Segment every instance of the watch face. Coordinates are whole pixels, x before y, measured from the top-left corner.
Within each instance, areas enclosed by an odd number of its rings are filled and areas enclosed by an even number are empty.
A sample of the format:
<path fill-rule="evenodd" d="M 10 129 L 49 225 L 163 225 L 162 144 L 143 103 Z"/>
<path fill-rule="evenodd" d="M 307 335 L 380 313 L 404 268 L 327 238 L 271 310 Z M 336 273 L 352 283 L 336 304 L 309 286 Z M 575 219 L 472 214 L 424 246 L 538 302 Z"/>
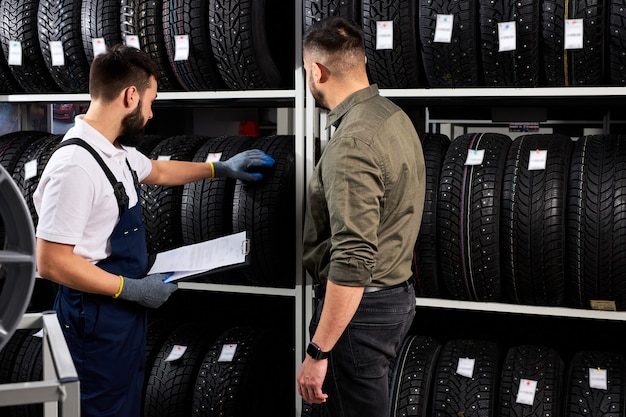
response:
<path fill-rule="evenodd" d="M 328 358 L 329 354 L 328 352 L 323 352 L 317 345 L 312 342 L 310 342 L 307 348 L 307 354 L 309 354 L 312 358 L 317 359 L 324 359 Z"/>

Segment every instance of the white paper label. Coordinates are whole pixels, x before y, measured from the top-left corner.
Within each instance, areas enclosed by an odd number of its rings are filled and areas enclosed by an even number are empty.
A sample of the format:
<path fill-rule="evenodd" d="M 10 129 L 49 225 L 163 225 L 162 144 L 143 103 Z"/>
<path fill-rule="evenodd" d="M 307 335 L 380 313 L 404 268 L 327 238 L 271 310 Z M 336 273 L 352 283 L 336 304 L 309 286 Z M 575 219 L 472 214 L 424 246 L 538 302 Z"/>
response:
<path fill-rule="evenodd" d="M 393 21 L 376 21 L 376 50 L 393 49 Z"/>
<path fill-rule="evenodd" d="M 93 37 L 92 42 L 94 57 L 106 52 L 106 46 L 105 39 L 103 38 L 94 38 Z"/>
<path fill-rule="evenodd" d="M 590 388 L 598 389 L 603 390 L 608 390 L 607 381 L 607 370 L 598 368 L 589 368 L 589 384 Z"/>
<path fill-rule="evenodd" d="M 205 162 L 216 162 L 221 160 L 222 153 L 220 152 L 213 152 L 208 154 L 206 159 Z"/>
<path fill-rule="evenodd" d="M 22 66 L 22 46 L 21 42 L 17 41 L 10 41 L 9 44 L 8 61 L 7 59 L 9 65 Z"/>
<path fill-rule="evenodd" d="M 32 179 L 30 178 L 36 177 L 37 173 L 37 160 L 35 159 L 30 161 L 29 161 L 24 164 L 24 179 L 27 180 Z"/>
<path fill-rule="evenodd" d="M 456 373 L 460 375 L 468 378 L 472 378 L 475 364 L 475 359 L 471 358 L 459 358 L 458 364 L 457 366 Z"/>
<path fill-rule="evenodd" d="M 528 170 L 543 170 L 546 168 L 547 158 L 547 150 L 534 150 L 530 151 L 528 167 Z"/>
<path fill-rule="evenodd" d="M 63 46 L 61 41 L 50 41 L 49 45 L 50 47 L 51 58 L 51 62 L 53 66 L 64 66 L 64 57 Z"/>
<path fill-rule="evenodd" d="M 482 164 L 484 157 L 485 151 L 484 149 L 478 150 L 473 149 L 469 149 L 468 152 L 465 163 L 465 165 L 478 165 Z"/>
<path fill-rule="evenodd" d="M 583 19 L 568 19 L 565 21 L 564 40 L 564 49 L 583 49 L 583 34 L 584 30 L 583 23 Z"/>
<path fill-rule="evenodd" d="M 435 30 L 434 38 L 434 42 L 451 43 L 453 27 L 454 19 L 454 15 L 437 15 Z"/>
<path fill-rule="evenodd" d="M 189 56 L 189 35 L 176 35 L 175 38 L 175 52 L 174 61 L 179 61 L 188 60 Z"/>
<path fill-rule="evenodd" d="M 537 386 L 537 381 L 525 379 L 521 379 L 516 399 L 516 402 L 520 404 L 533 405 Z"/>
<path fill-rule="evenodd" d="M 166 362 L 170 361 L 174 361 L 179 359 L 183 356 L 187 349 L 187 346 L 179 345 L 174 345 L 171 350 L 169 354 L 165 360 Z"/>
<path fill-rule="evenodd" d="M 514 20 L 509 22 L 504 22 L 498 23 L 499 52 L 510 51 L 516 50 L 516 24 Z"/>
<path fill-rule="evenodd" d="M 137 49 L 140 49 L 140 46 L 139 39 L 137 35 L 126 35 L 125 40 L 125 42 L 126 46 L 133 47 Z"/>
<path fill-rule="evenodd" d="M 231 362 L 233 359 L 236 352 L 237 344 L 223 344 L 222 349 L 217 361 L 220 362 Z"/>
<path fill-rule="evenodd" d="M 159 155 L 157 158 L 157 160 L 161 160 L 166 161 L 171 160 L 171 155 Z"/>

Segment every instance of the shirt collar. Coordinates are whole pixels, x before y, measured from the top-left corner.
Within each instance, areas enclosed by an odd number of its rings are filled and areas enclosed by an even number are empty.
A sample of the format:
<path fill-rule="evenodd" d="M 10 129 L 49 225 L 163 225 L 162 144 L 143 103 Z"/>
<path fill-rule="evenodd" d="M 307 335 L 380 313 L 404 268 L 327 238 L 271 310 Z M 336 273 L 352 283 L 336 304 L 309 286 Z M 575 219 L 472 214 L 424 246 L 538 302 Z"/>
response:
<path fill-rule="evenodd" d="M 331 111 L 328 113 L 328 124 L 337 127 L 343 117 L 352 107 L 373 97 L 380 93 L 376 84 L 373 84 L 369 86 L 353 93 L 345 99 Z"/>
<path fill-rule="evenodd" d="M 97 130 L 84 120 L 82 115 L 80 115 L 75 118 L 75 125 L 66 133 L 65 138 L 77 137 L 85 140 L 88 144 L 97 149 L 106 156 L 111 157 L 122 154 L 126 151 L 122 148 L 119 148 L 115 146 Z"/>

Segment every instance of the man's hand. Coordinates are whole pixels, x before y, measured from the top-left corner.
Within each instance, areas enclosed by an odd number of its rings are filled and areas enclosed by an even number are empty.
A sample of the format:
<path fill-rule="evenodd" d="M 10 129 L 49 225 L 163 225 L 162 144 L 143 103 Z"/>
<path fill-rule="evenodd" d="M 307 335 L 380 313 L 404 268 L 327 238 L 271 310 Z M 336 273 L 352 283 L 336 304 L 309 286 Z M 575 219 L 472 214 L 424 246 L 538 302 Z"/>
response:
<path fill-rule="evenodd" d="M 215 177 L 226 177 L 249 181 L 257 181 L 262 179 L 262 174 L 257 172 L 248 172 L 248 168 L 257 167 L 263 168 L 273 166 L 275 162 L 273 158 L 262 151 L 257 149 L 252 149 L 237 154 L 225 161 L 219 161 L 213 162 Z"/>
<path fill-rule="evenodd" d="M 326 402 L 328 395 L 322 392 L 322 386 L 327 372 L 328 360 L 324 359 L 320 360 L 316 360 L 307 355 L 301 366 L 297 376 L 298 391 L 304 400 L 312 404 L 318 404 Z"/>
<path fill-rule="evenodd" d="M 178 289 L 177 284 L 163 282 L 169 276 L 166 274 L 152 274 L 140 279 L 123 279 L 122 290 L 119 296 L 120 299 L 136 302 L 141 305 L 148 308 L 157 308 L 167 301 L 171 294 Z"/>

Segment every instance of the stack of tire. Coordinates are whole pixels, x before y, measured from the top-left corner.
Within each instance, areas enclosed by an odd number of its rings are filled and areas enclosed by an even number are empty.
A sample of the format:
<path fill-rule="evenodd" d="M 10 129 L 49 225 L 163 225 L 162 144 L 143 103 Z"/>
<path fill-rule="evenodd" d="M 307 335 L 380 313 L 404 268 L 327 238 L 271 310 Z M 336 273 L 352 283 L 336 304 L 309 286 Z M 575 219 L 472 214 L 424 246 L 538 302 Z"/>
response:
<path fill-rule="evenodd" d="M 272 168 L 262 169 L 263 179 L 256 182 L 246 182 L 225 178 L 209 179 L 180 186 L 155 186 L 141 185 L 140 198 L 146 231 L 149 255 L 186 245 L 202 242 L 238 232 L 246 232 L 250 245 L 246 263 L 226 270 L 211 271 L 195 278 L 212 282 L 287 288 L 295 286 L 295 211 L 294 136 L 288 135 L 257 137 L 240 136 L 208 137 L 193 135 L 176 135 L 168 138 L 150 134 L 138 149 L 153 159 L 165 158 L 190 161 L 225 160 L 246 149 L 261 149 L 273 157 L 276 162 Z M 27 203 L 35 226 L 38 220 L 32 201 L 32 196 L 46 163 L 62 135 L 25 131 L 6 134 L 0 137 L 0 162 L 12 176 Z M 4 228 L 0 227 L 0 237 Z"/>
<path fill-rule="evenodd" d="M 17 0 L 13 1 L 0 1 L 0 69 L 0 93 L 49 93 L 54 92 L 83 93 L 88 91 L 89 67 L 98 51 L 97 45 L 103 43 L 107 46 L 123 43 L 137 47 L 149 53 L 159 67 L 161 78 L 159 87 L 163 91 L 188 91 L 230 89 L 292 88 L 295 45 L 293 41 L 294 25 L 294 4 L 269 0 Z"/>
<path fill-rule="evenodd" d="M 442 134 L 422 134 L 427 174 L 426 199 L 421 231 L 415 246 L 414 274 L 418 296 L 475 301 L 498 301 L 529 305 L 626 310 L 626 249 L 626 233 L 622 224 L 625 207 L 622 200 L 626 162 L 626 136 L 614 134 L 584 136 L 576 139 L 560 134 L 526 134 L 513 139 L 498 133 L 463 134 L 451 141 Z M 478 155 L 481 160 L 471 161 Z"/>
<path fill-rule="evenodd" d="M 626 85 L 626 54 L 626 20 L 623 1 L 618 0 L 598 1 L 576 0 L 370 0 L 305 0 L 304 23 L 306 29 L 314 22 L 333 15 L 341 15 L 359 24 L 363 29 L 370 76 L 372 81 L 385 88 L 436 87 L 513 86 L 517 87 L 597 85 Z M 583 26 L 581 44 L 570 46 L 567 41 L 572 35 L 564 27 L 572 20 Z M 508 23 L 513 29 L 514 47 L 510 48 L 501 40 L 498 25 Z M 382 22 L 391 22 L 392 45 L 381 46 L 380 40 L 383 36 L 376 25 Z M 442 25 L 437 21 L 444 18 L 450 25 Z"/>
<path fill-rule="evenodd" d="M 579 350 L 567 357 L 548 345 L 523 344 L 506 346 L 501 343 L 478 338 L 452 339 L 442 342 L 433 337 L 408 334 L 395 362 L 390 380 L 390 398 L 389 417 L 412 416 L 452 417 L 461 416 L 480 416 L 485 417 L 528 416 L 541 417 L 580 416 L 599 417 L 608 415 L 617 416 L 626 416 L 626 363 L 623 354 L 609 351 Z M 324 406 L 304 403 L 302 417 L 327 416 Z"/>

